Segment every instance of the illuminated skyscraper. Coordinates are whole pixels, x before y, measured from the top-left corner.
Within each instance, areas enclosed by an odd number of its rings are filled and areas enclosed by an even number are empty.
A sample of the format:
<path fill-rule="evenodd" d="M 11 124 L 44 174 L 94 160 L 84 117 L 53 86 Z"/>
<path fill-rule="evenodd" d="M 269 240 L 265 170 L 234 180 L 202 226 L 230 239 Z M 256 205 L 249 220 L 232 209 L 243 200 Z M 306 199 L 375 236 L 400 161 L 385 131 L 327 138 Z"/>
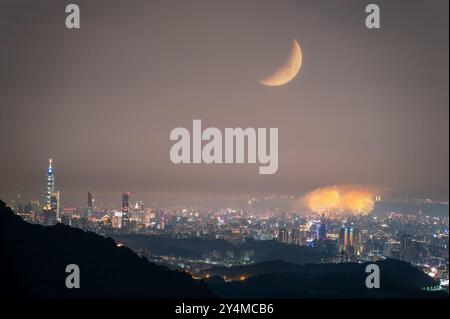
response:
<path fill-rule="evenodd" d="M 353 227 L 349 227 L 343 226 L 342 227 L 339 234 L 339 242 L 338 246 L 339 252 L 345 252 L 348 254 L 352 255 L 353 253 Z"/>
<path fill-rule="evenodd" d="M 140 201 L 140 211 L 139 220 L 141 224 L 144 224 L 145 222 L 145 205 L 143 201 Z"/>
<path fill-rule="evenodd" d="M 53 173 L 52 163 L 52 159 L 49 159 L 49 164 L 46 177 L 45 194 L 45 204 L 44 209 L 45 207 L 48 211 L 50 209 L 51 205 L 51 200 L 52 192 L 54 192 L 55 178 L 54 174 Z"/>
<path fill-rule="evenodd" d="M 137 201 L 134 206 L 133 211 L 132 218 L 136 220 L 140 220 L 140 206 Z"/>
<path fill-rule="evenodd" d="M 340 231 L 339 235 L 338 248 L 338 253 L 345 252 L 349 256 L 357 256 L 361 255 L 361 232 L 359 228 L 354 228 L 352 224 L 349 226 L 343 226 Z"/>
<path fill-rule="evenodd" d="M 323 216 L 319 224 L 318 223 L 316 227 L 317 235 L 317 239 L 320 241 L 325 241 L 327 238 L 327 233 L 325 221 L 325 217 Z"/>
<path fill-rule="evenodd" d="M 354 253 L 356 256 L 360 256 L 362 252 L 361 237 L 361 232 L 359 228 L 354 228 L 353 231 L 352 245 L 354 248 Z"/>
<path fill-rule="evenodd" d="M 87 198 L 87 205 L 88 209 L 91 209 L 92 211 L 93 207 L 94 199 L 91 192 L 88 191 Z"/>
<path fill-rule="evenodd" d="M 301 244 L 301 240 L 300 231 L 298 228 L 293 228 L 292 230 L 291 243 L 296 245 L 300 245 Z"/>
<path fill-rule="evenodd" d="M 253 203 L 252 199 L 250 199 L 247 204 L 247 213 L 252 213 L 254 209 L 253 207 Z"/>
<path fill-rule="evenodd" d="M 282 228 L 283 229 L 279 229 L 278 236 L 278 241 L 282 243 L 288 243 L 288 231 L 286 229 Z"/>
<path fill-rule="evenodd" d="M 91 217 L 93 210 L 94 201 L 95 201 L 93 197 L 91 192 L 89 191 L 88 190 L 87 197 L 87 209 L 86 216 L 87 218 Z"/>
<path fill-rule="evenodd" d="M 126 230 L 127 229 L 129 228 L 129 205 L 130 193 L 123 193 L 122 198 L 122 228 Z"/>
<path fill-rule="evenodd" d="M 347 241 L 347 228 L 343 226 L 340 230 L 339 234 L 338 243 L 338 253 L 345 252 Z"/>
<path fill-rule="evenodd" d="M 400 256 L 401 260 L 408 262 L 412 261 L 413 252 L 412 245 L 412 236 L 407 234 L 403 234 L 400 239 L 400 245 L 401 243 L 400 250 Z"/>
<path fill-rule="evenodd" d="M 51 213 L 55 220 L 55 222 L 59 222 L 60 220 L 60 192 L 58 191 L 51 193 L 51 203 L 50 207 L 51 209 Z"/>
<path fill-rule="evenodd" d="M 50 195 L 50 204 L 45 206 L 44 206 L 43 210 L 42 223 L 46 225 L 54 225 L 59 222 L 61 221 L 60 216 L 60 195 L 59 191 L 53 191 Z"/>

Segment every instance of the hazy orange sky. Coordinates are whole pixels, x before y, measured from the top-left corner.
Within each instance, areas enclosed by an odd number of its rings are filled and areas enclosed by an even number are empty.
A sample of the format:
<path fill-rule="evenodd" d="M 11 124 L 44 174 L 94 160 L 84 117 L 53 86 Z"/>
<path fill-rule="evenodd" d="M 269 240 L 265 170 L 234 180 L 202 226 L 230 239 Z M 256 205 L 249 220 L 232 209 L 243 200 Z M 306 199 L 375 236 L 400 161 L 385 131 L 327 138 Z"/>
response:
<path fill-rule="evenodd" d="M 65 29 L 64 1 L 18 1 L 0 0 L 0 140 L 3 152 L 0 161 L 0 197 L 12 196 L 18 192 L 38 194 L 43 191 L 47 161 L 50 156 L 54 159 L 56 185 L 66 203 L 83 202 L 88 189 L 104 201 L 115 199 L 119 202 L 121 193 L 127 191 L 149 201 L 164 197 L 178 198 L 179 194 L 206 197 L 218 194 L 291 194 L 298 196 L 318 187 L 339 184 L 358 184 L 387 188 L 391 195 L 448 199 L 449 186 L 448 1 L 375 1 L 381 8 L 381 30 L 367 30 L 364 25 L 366 2 L 357 0 L 321 1 L 166 1 L 73 1 L 81 6 L 81 30 Z M 171 129 L 179 126 L 191 129 L 193 119 L 201 119 L 204 126 L 224 127 L 279 127 L 279 169 L 276 175 L 259 175 L 257 165 L 174 165 L 169 158 Z M 282 64 L 288 56 L 292 38 L 299 40 L 303 53 L 303 63 L 300 73 L 292 82 L 280 87 L 266 87 L 257 82 Z"/>

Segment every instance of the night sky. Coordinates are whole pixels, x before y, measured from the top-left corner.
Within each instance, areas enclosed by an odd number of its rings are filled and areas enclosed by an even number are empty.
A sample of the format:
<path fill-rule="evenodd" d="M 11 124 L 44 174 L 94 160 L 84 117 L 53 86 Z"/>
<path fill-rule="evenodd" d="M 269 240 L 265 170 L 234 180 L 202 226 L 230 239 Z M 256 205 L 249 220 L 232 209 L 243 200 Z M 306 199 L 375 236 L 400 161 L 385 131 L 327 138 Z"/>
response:
<path fill-rule="evenodd" d="M 121 193 L 128 192 L 147 201 L 179 202 L 186 197 L 197 197 L 199 203 L 217 195 L 252 194 L 291 194 L 296 197 L 314 188 L 338 184 L 357 184 L 378 188 L 388 196 L 418 197 L 447 200 L 449 189 L 449 84 L 448 1 L 362 1 L 358 0 L 320 1 L 196 1 L 36 1 L 0 0 L 0 139 L 2 150 L 0 158 L 0 198 L 12 197 L 19 193 L 42 194 L 48 158 L 54 158 L 56 186 L 61 192 L 63 202 L 70 204 L 84 201 L 89 189 L 100 202 L 120 201 Z M 175 165 L 170 160 L 169 151 L 173 143 L 168 139 L 171 129 L 182 126 L 192 130 L 192 119 L 201 119 L 204 127 L 279 127 L 279 169 L 276 175 L 258 175 L 258 164 L 224 165 Z M 265 87 L 258 82 L 283 63 L 289 54 L 292 37 L 300 43 L 303 53 L 303 66 L 294 81 L 279 87 Z M 365 26 L 365 5 L 376 2 L 381 8 L 381 30 L 368 30 Z M 81 30 L 68 30 L 65 26 L 65 6 L 75 2 L 81 7 Z"/>

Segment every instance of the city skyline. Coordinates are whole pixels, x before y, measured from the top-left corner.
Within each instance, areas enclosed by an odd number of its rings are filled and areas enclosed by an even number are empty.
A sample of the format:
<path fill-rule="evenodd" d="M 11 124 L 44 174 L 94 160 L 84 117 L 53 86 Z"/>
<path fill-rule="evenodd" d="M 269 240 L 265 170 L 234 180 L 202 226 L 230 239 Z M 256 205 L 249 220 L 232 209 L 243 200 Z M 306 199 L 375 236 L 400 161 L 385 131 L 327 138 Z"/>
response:
<path fill-rule="evenodd" d="M 448 215 L 440 217 L 420 213 L 411 216 L 402 212 L 385 211 L 381 214 L 371 215 L 373 207 L 361 214 L 334 215 L 329 211 L 339 209 L 342 203 L 336 202 L 337 188 L 323 189 L 312 193 L 314 207 L 320 205 L 321 211 L 314 210 L 308 214 L 300 214 L 296 211 L 258 210 L 254 205 L 255 198 L 248 201 L 247 209 L 239 210 L 229 208 L 216 210 L 198 207 L 160 207 L 148 206 L 141 200 L 133 206 L 130 192 L 122 193 L 121 209 L 98 207 L 93 193 L 88 190 L 84 209 L 67 208 L 60 209 L 60 191 L 55 191 L 56 177 L 52 159 L 50 159 L 44 187 L 46 198 L 50 196 L 50 204 L 39 205 L 36 201 L 24 205 L 12 203 L 15 213 L 29 223 L 49 226 L 62 224 L 116 239 L 117 247 L 126 246 L 153 263 L 188 273 L 194 280 L 207 280 L 216 272 L 220 273 L 216 265 L 227 267 L 230 275 L 223 276 L 224 283 L 246 281 L 251 274 L 229 268 L 250 265 L 256 268 L 267 259 L 277 267 L 285 267 L 285 262 L 304 263 L 308 260 L 323 264 L 376 262 L 398 260 L 413 265 L 424 274 L 432 278 L 433 284 L 422 288 L 428 291 L 448 291 Z M 205 252 L 197 240 L 199 252 L 182 253 L 177 246 L 193 239 L 207 242 L 219 249 Z M 372 199 L 347 190 L 353 199 L 357 197 L 354 207 L 365 209 L 367 200 L 381 201 L 379 195 Z M 303 248 L 317 255 L 307 257 Z M 348 206 L 348 195 L 344 194 L 343 199 Z M 274 251 L 270 247 L 274 245 L 281 245 Z M 150 243 L 157 238 L 156 243 Z"/>
<path fill-rule="evenodd" d="M 335 185 L 328 187 L 316 189 L 297 197 L 291 195 L 279 194 L 259 197 L 251 194 L 238 194 L 231 196 L 216 196 L 209 199 L 215 204 L 200 204 L 190 199 L 183 198 L 179 203 L 171 202 L 167 203 L 154 201 L 148 201 L 152 207 L 174 207 L 203 206 L 210 209 L 218 209 L 229 208 L 260 211 L 271 210 L 286 212 L 292 212 L 337 218 L 345 218 L 355 216 L 369 215 L 375 211 L 375 205 L 382 202 L 391 203 L 411 202 L 414 207 L 404 210 L 400 209 L 403 213 L 412 214 L 421 213 L 422 209 L 420 205 L 437 205 L 441 207 L 436 210 L 425 211 L 425 214 L 448 216 L 448 201 L 433 201 L 421 198 L 410 199 L 398 198 L 384 198 L 378 190 L 372 189 L 359 185 Z M 77 209 L 84 215 L 89 218 L 96 208 L 107 209 L 116 208 L 128 218 L 128 210 L 132 205 L 130 198 L 133 195 L 129 192 L 122 193 L 121 205 L 117 204 L 117 199 L 100 201 L 100 205 L 95 204 L 96 200 L 91 191 L 87 191 L 85 199 L 74 202 L 61 200 L 60 190 L 55 191 L 55 175 L 52 158 L 49 158 L 45 178 L 45 185 L 41 194 L 34 193 L 22 194 L 18 193 L 14 196 L 2 198 L 14 208 L 41 202 L 40 207 L 44 210 L 53 211 L 56 220 L 60 220 L 60 212 L 62 208 Z M 141 207 L 142 212 L 145 201 L 141 193 L 133 197 L 136 207 Z M 255 206 L 257 202 L 269 204 L 268 206 L 263 205 Z M 393 208 L 394 212 L 399 208 Z"/>

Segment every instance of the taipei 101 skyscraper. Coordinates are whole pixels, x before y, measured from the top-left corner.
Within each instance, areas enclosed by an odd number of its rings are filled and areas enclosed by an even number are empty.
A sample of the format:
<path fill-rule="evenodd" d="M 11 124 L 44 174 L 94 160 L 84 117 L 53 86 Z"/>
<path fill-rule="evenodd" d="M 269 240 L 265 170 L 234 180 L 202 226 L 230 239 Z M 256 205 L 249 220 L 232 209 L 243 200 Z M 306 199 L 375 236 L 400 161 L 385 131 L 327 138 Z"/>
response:
<path fill-rule="evenodd" d="M 49 159 L 49 164 L 46 177 L 45 199 L 45 208 L 50 209 L 51 205 L 51 198 L 52 194 L 54 191 L 55 178 L 53 172 L 52 163 L 52 159 Z"/>

